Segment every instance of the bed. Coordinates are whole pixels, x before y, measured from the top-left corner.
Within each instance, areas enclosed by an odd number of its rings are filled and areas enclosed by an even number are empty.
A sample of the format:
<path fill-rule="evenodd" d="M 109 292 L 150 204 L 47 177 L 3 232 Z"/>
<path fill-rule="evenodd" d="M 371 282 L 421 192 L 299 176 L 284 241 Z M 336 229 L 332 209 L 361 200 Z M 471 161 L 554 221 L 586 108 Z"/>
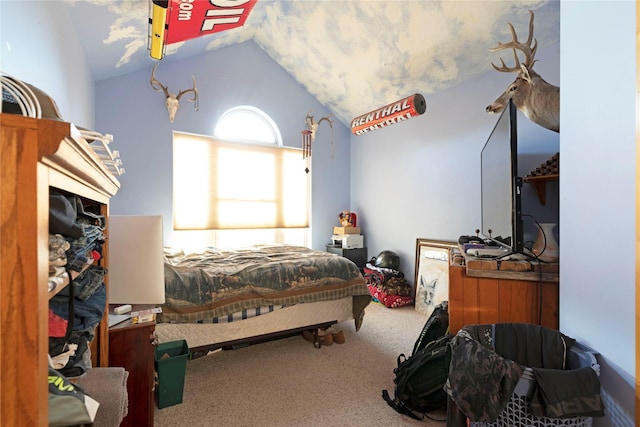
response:
<path fill-rule="evenodd" d="M 356 331 L 362 325 L 365 307 L 370 303 L 371 297 L 361 272 L 353 262 L 339 255 L 298 246 L 284 245 L 258 245 L 246 248 L 223 250 L 210 248 L 201 253 L 188 254 L 165 247 L 165 289 L 166 301 L 157 317 L 156 332 L 160 343 L 183 339 L 187 341 L 192 357 L 197 357 L 216 349 L 239 346 L 295 334 L 307 329 L 315 329 L 350 319 L 354 319 Z"/>

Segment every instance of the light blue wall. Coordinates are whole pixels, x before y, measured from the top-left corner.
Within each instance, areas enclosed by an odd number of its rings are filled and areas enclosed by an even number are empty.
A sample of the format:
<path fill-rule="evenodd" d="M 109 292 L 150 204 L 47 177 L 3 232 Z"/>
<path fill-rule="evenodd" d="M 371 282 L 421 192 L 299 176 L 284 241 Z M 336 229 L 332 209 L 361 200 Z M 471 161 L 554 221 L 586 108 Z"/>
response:
<path fill-rule="evenodd" d="M 599 360 L 603 368 L 602 383 L 611 425 L 632 427 L 635 367 L 637 356 L 634 346 L 636 340 L 635 295 L 637 288 L 635 276 L 636 266 L 636 156 L 636 90 L 636 2 L 631 1 L 563 2 L 561 20 L 562 129 L 561 144 L 561 220 L 562 228 L 560 294 L 560 325 L 563 331 L 600 352 Z"/>
<path fill-rule="evenodd" d="M 561 182 L 562 192 L 560 204 L 561 292 L 560 304 L 561 329 L 600 352 L 601 377 L 608 417 L 594 421 L 597 426 L 633 426 L 635 364 L 635 153 L 635 3 L 631 1 L 593 2 L 563 2 L 561 12 L 561 46 L 541 47 L 536 69 L 550 82 L 562 87 Z M 94 105 L 99 116 L 94 129 L 113 134 L 128 171 L 122 178 L 123 188 L 114 200 L 113 213 L 171 213 L 170 136 L 172 130 L 208 133 L 219 114 L 234 103 L 253 103 L 275 117 L 288 144 L 298 145 L 305 113 L 312 109 L 317 118 L 328 113 L 252 43 L 180 63 L 163 62 L 157 76 L 173 90 L 190 85 L 190 74 L 196 74 L 202 98 L 200 112 L 194 112 L 190 103 L 183 104 L 173 125 L 169 124 L 160 94 L 149 89 L 147 71 L 98 83 L 94 92 L 84 59 L 60 2 L 16 2 L 1 0 L 0 4 L 1 42 L 0 70 L 39 86 L 55 98 L 66 120 L 92 128 Z M 328 140 L 322 129 L 314 149 L 314 247 L 323 248 L 338 212 L 346 207 L 358 212 L 371 256 L 383 249 L 395 249 L 402 257 L 401 269 L 412 278 L 416 238 L 454 239 L 479 227 L 479 153 L 497 118 L 484 113 L 484 108 L 511 80 L 510 76 L 492 72 L 426 99 L 428 108 L 424 115 L 363 136 L 352 136 L 344 126 L 336 126 L 335 159 L 331 160 Z M 526 174 L 558 149 L 558 136 L 529 123 L 521 115 L 521 173 Z M 539 208 L 529 193 L 523 210 L 532 212 L 538 220 L 550 221 L 558 207 Z M 548 198 L 557 198 L 557 187 L 549 190 Z"/>
<path fill-rule="evenodd" d="M 94 123 L 94 85 L 84 55 L 74 32 L 69 30 L 72 26 L 62 2 L 44 1 L 13 1 L 1 0 L 0 8 L 0 71 L 29 83 L 44 91 L 55 100 L 64 120 L 91 129 Z"/>
<path fill-rule="evenodd" d="M 196 77 L 199 96 L 199 111 L 195 112 L 192 103 L 182 101 L 174 122 L 170 124 L 162 92 L 152 91 L 149 81 L 151 70 L 155 62 L 149 59 L 149 69 L 98 82 L 96 86 L 96 130 L 113 133 L 115 147 L 121 152 L 126 172 L 120 179 L 122 188 L 112 200 L 111 212 L 115 214 L 159 214 L 164 216 L 165 242 L 171 244 L 172 228 L 172 131 L 212 135 L 216 121 L 226 110 L 239 105 L 251 105 L 265 111 L 278 125 L 285 145 L 301 148 L 301 132 L 305 127 L 304 117 L 310 111 L 317 120 L 331 113 L 296 82 L 260 48 L 253 41 L 176 62 L 162 61 L 156 72 L 156 78 L 169 88 L 170 94 L 192 87 L 191 75 Z M 333 225 L 337 225 L 337 216 L 340 211 L 349 207 L 349 130 L 337 121 L 333 124 L 335 157 L 331 158 L 331 129 L 325 121 L 320 125 L 312 150 L 312 247 L 324 250 L 331 237 Z M 305 165 L 301 159 L 301 174 Z"/>

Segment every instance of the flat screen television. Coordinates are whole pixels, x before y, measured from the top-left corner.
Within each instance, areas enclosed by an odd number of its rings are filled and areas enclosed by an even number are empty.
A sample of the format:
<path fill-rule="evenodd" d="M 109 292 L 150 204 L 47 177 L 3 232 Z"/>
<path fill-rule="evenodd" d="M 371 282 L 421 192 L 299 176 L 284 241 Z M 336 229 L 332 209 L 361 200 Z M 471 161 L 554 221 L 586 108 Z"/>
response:
<path fill-rule="evenodd" d="M 481 153 L 481 232 L 483 237 L 507 249 L 512 253 L 523 253 L 523 231 L 521 209 L 521 195 L 522 179 L 518 177 L 517 156 L 517 109 L 510 99 L 508 104 L 502 112 Z"/>

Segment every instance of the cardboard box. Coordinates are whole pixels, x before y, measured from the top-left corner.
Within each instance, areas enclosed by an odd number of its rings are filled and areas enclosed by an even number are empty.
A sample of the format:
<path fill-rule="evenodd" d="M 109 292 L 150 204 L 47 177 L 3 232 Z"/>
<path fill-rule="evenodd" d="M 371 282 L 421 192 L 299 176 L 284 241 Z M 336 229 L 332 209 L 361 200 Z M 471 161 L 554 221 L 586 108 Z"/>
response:
<path fill-rule="evenodd" d="M 333 234 L 361 234 L 361 228 L 359 227 L 342 227 L 334 226 Z"/>

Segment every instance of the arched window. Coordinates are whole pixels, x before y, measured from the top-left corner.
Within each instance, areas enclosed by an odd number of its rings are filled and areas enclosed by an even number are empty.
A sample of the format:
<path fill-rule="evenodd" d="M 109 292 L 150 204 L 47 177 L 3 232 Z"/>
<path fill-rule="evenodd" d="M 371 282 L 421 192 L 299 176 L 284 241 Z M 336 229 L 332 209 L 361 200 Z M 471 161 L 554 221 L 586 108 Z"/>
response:
<path fill-rule="evenodd" d="M 305 170 L 300 148 L 283 147 L 278 127 L 267 114 L 254 107 L 241 106 L 230 109 L 221 116 L 215 127 L 213 137 L 174 132 L 173 140 L 174 188 L 174 243 L 184 247 L 204 246 L 235 247 L 261 243 L 286 243 L 306 246 L 308 242 L 310 186 L 309 177 Z"/>
<path fill-rule="evenodd" d="M 220 118 L 215 126 L 214 137 L 226 141 L 257 143 L 272 144 L 282 146 L 282 139 L 277 126 L 270 117 L 261 110 L 250 106 L 239 106 L 226 111 Z"/>

